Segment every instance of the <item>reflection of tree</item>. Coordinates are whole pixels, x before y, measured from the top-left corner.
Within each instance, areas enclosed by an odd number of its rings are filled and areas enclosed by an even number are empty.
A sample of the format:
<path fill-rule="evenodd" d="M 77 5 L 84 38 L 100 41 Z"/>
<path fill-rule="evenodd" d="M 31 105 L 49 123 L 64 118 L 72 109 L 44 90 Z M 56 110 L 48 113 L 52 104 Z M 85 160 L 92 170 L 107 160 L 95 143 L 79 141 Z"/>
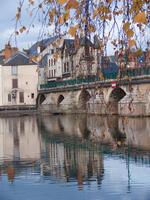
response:
<path fill-rule="evenodd" d="M 125 143 L 126 137 L 125 133 L 124 133 L 119 130 L 119 126 L 118 123 L 119 119 L 118 116 L 112 116 L 107 118 L 107 122 L 110 134 L 112 135 L 112 137 L 114 140 L 117 146 L 121 146 Z"/>

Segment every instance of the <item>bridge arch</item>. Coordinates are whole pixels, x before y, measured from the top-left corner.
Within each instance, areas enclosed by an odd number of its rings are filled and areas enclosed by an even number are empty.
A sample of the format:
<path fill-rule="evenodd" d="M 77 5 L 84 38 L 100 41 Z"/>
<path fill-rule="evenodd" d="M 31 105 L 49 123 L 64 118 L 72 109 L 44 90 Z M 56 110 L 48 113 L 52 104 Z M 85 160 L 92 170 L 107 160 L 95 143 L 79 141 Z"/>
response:
<path fill-rule="evenodd" d="M 58 96 L 57 101 L 57 106 L 59 106 L 61 102 L 65 99 L 65 98 L 62 94 Z"/>
<path fill-rule="evenodd" d="M 107 105 L 108 103 L 107 110 L 108 108 L 108 113 L 113 114 L 118 114 L 118 103 L 126 94 L 126 93 L 122 88 L 118 87 L 114 89 L 110 92 L 109 96 L 108 101 Z"/>
<path fill-rule="evenodd" d="M 40 107 L 38 106 L 40 105 L 45 101 L 46 97 L 44 94 L 38 94 L 37 98 L 36 99 L 36 107 Z"/>
<path fill-rule="evenodd" d="M 78 107 L 81 109 L 86 110 L 86 105 L 89 100 L 91 97 L 90 92 L 89 94 L 88 90 L 84 89 L 83 88 L 79 94 L 78 99 Z"/>

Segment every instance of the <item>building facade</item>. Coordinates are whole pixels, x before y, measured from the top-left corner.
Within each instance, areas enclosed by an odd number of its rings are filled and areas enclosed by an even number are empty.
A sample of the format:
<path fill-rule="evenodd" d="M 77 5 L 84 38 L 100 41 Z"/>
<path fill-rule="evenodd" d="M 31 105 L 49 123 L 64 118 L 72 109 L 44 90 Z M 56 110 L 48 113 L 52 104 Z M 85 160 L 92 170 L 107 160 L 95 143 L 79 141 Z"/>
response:
<path fill-rule="evenodd" d="M 32 61 L 26 54 L 21 52 L 18 52 L 12 56 L 8 59 L 4 61 L 3 65 L 0 66 L 0 106 L 23 105 L 35 105 L 36 103 L 37 92 L 38 76 L 37 63 Z"/>

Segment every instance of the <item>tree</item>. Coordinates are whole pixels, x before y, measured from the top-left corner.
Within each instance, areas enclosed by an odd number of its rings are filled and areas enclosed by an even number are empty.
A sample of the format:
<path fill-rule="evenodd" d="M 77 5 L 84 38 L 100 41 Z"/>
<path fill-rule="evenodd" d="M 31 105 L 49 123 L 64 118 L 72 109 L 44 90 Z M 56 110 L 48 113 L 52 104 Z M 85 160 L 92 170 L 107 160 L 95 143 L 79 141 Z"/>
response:
<path fill-rule="evenodd" d="M 139 52 L 139 48 L 141 48 L 140 37 L 145 37 L 145 48 L 147 44 L 148 45 L 150 37 L 147 33 L 150 29 L 150 4 L 149 0 L 83 0 L 38 0 L 41 2 L 37 4 L 36 0 L 20 0 L 17 10 L 16 17 L 16 26 L 15 35 L 21 33 L 25 31 L 29 31 L 31 25 L 34 26 L 34 20 L 36 19 L 37 15 L 41 14 L 41 21 L 44 25 L 49 26 L 53 25 L 55 26 L 54 30 L 55 34 L 60 36 L 66 34 L 70 34 L 73 38 L 77 35 L 80 37 L 85 36 L 91 38 L 96 34 L 99 39 L 99 47 L 104 53 L 107 45 L 111 40 L 111 42 L 115 51 L 120 50 L 122 51 L 127 50 L 134 48 Z M 28 12 L 32 19 L 31 24 L 27 27 L 21 23 L 22 19 L 22 14 L 24 10 L 24 4 L 28 1 Z"/>

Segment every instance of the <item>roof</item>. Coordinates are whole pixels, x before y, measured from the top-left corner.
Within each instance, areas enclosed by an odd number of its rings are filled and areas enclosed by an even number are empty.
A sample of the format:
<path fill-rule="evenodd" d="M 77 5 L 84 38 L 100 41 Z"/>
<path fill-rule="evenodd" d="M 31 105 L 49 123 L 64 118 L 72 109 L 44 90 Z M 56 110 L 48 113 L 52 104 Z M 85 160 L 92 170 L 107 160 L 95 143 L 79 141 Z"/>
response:
<path fill-rule="evenodd" d="M 92 42 L 86 37 L 84 37 L 80 39 L 80 46 L 87 46 L 85 45 L 93 47 L 94 46 Z"/>
<path fill-rule="evenodd" d="M 47 64 L 47 59 L 49 55 L 50 54 L 45 54 L 43 58 L 42 56 L 42 58 L 39 62 L 39 66 L 40 68 L 44 68 Z"/>
<path fill-rule="evenodd" d="M 27 55 L 31 55 L 34 56 L 38 55 L 38 51 L 37 47 L 39 47 L 39 46 L 43 48 L 43 50 L 50 44 L 56 40 L 57 38 L 57 36 L 53 36 L 55 37 L 50 37 L 37 42 L 33 45 L 27 50 L 23 50 L 29 54 Z"/>
<path fill-rule="evenodd" d="M 3 65 L 4 63 L 4 56 L 2 55 L 0 55 L 0 65 Z"/>
<path fill-rule="evenodd" d="M 74 46 L 74 39 L 65 39 L 64 41 L 64 45 L 65 44 L 67 48 L 73 48 Z"/>
<path fill-rule="evenodd" d="M 21 52 L 17 52 L 17 53 L 12 56 L 12 57 L 7 60 L 6 61 L 3 65 L 4 66 L 12 66 L 27 65 L 37 65 L 37 63 L 31 60 L 30 57 L 28 57 L 25 53 Z"/>

